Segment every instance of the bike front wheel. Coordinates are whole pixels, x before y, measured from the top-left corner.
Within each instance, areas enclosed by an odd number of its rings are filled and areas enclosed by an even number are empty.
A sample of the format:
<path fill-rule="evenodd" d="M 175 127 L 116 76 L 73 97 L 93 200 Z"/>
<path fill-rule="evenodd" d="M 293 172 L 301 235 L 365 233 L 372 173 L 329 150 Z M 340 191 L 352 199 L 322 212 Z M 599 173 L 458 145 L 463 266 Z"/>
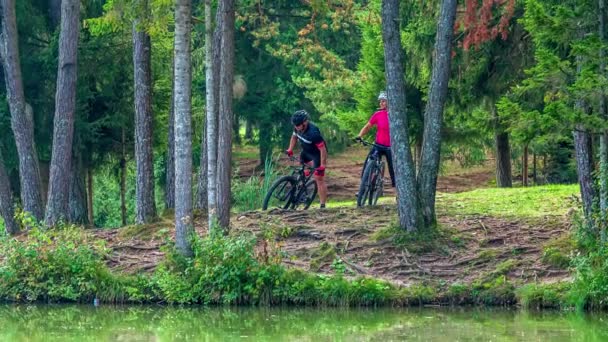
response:
<path fill-rule="evenodd" d="M 269 208 L 273 208 L 288 209 L 292 204 L 295 199 L 295 193 L 297 189 L 297 182 L 295 178 L 291 176 L 283 176 L 274 182 L 268 191 L 264 199 L 263 203 L 262 210 L 266 210 Z"/>
<path fill-rule="evenodd" d="M 303 210 L 307 210 L 310 206 L 314 200 L 316 196 L 318 191 L 316 181 L 312 179 L 309 179 L 306 184 L 306 186 L 301 188 L 298 193 L 297 199 L 292 202 L 292 208 L 297 209 L 301 205 L 303 205 Z"/>

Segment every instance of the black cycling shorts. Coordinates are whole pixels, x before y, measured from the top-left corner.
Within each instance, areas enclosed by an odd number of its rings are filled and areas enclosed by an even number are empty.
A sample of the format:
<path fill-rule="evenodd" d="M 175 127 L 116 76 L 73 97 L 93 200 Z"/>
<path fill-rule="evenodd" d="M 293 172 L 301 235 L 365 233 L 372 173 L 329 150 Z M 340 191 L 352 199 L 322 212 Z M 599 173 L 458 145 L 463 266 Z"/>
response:
<path fill-rule="evenodd" d="M 321 157 L 320 152 L 315 153 L 311 153 L 303 151 L 302 151 L 300 155 L 300 160 L 304 163 L 308 163 L 312 161 L 313 162 L 313 166 L 314 168 L 318 168 L 321 164 Z"/>

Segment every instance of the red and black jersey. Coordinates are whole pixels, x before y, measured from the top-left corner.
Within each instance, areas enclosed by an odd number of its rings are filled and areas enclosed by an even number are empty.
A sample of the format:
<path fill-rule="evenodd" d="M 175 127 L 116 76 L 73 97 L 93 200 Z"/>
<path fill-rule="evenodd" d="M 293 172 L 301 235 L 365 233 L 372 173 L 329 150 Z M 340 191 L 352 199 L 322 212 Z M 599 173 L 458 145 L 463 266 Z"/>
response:
<path fill-rule="evenodd" d="M 302 132 L 298 132 L 294 130 L 293 136 L 294 134 L 298 139 L 304 152 L 312 154 L 316 154 L 320 152 L 319 148 L 323 147 L 325 146 L 325 142 L 322 136 L 318 127 L 310 122 L 309 121 L 306 131 Z"/>

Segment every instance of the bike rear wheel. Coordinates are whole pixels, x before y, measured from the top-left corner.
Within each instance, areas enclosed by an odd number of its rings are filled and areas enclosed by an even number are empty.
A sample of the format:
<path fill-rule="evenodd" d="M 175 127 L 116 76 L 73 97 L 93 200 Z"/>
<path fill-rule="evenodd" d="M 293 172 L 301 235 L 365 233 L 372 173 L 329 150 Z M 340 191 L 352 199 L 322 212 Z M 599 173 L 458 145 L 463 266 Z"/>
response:
<path fill-rule="evenodd" d="M 371 181 L 376 168 L 375 165 L 375 161 L 369 160 L 366 165 L 362 176 L 358 194 L 357 197 L 357 207 L 364 207 L 367 203 L 371 204 L 371 200 L 373 196 L 373 187 Z"/>
<path fill-rule="evenodd" d="M 384 190 L 384 179 L 383 181 L 384 173 L 384 164 L 382 163 L 378 171 L 375 175 L 372 175 L 372 179 L 371 183 L 373 184 L 371 194 L 369 200 L 369 205 L 377 205 L 379 197 L 383 196 Z"/>
<path fill-rule="evenodd" d="M 264 199 L 263 203 L 262 210 L 267 210 L 269 207 L 272 208 L 288 209 L 292 204 L 295 199 L 295 194 L 297 190 L 297 182 L 295 178 L 291 176 L 283 176 L 275 181 L 268 191 Z"/>

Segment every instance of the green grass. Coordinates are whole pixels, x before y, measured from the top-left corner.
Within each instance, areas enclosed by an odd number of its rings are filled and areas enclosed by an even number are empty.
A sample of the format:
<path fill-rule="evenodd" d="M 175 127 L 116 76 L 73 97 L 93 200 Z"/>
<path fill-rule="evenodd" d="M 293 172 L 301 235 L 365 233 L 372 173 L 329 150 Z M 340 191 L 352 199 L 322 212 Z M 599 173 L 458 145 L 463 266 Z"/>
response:
<path fill-rule="evenodd" d="M 234 149 L 233 150 L 233 158 L 236 159 L 259 159 L 259 149 L 255 146 L 248 145 L 246 146 L 240 146 Z"/>
<path fill-rule="evenodd" d="M 534 218 L 547 216 L 564 215 L 573 207 L 572 196 L 578 194 L 578 185 L 549 185 L 524 188 L 495 188 L 481 189 L 460 193 L 439 193 L 437 197 L 437 208 L 438 212 L 450 215 L 484 215 L 515 218 Z"/>

